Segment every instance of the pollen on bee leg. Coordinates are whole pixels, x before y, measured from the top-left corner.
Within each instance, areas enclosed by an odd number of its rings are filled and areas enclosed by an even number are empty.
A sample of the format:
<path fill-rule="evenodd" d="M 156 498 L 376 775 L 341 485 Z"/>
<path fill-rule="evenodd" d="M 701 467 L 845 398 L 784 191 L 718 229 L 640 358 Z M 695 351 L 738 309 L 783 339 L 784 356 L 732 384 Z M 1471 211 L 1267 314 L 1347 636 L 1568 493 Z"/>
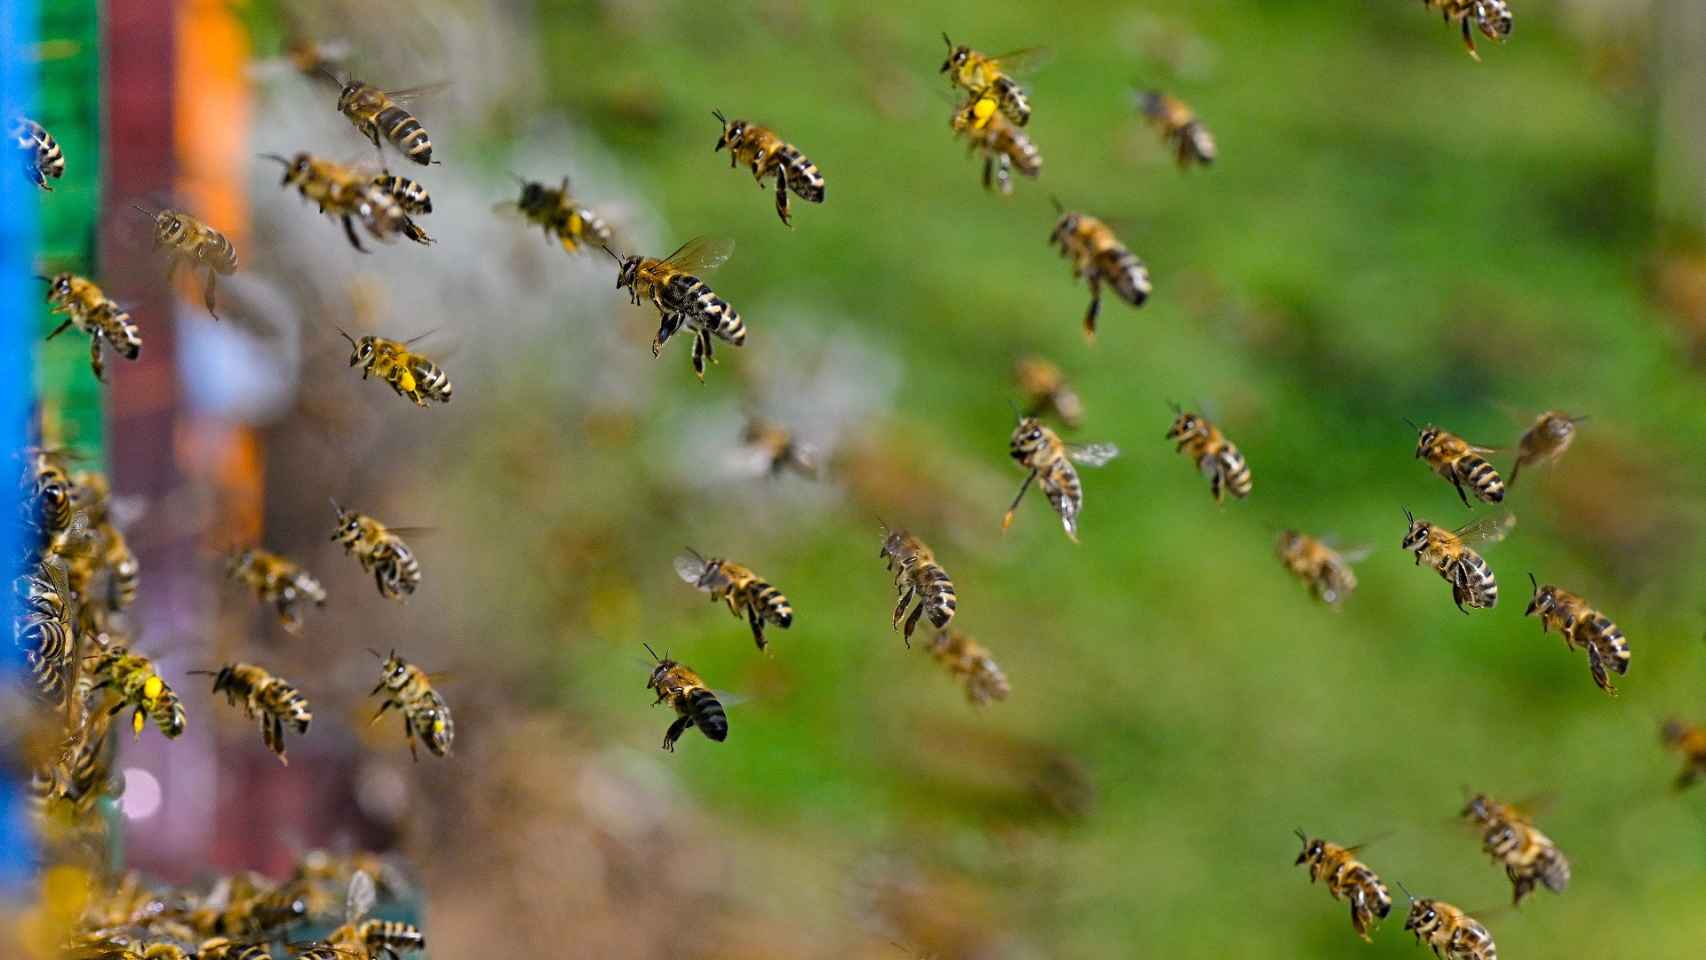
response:
<path fill-rule="evenodd" d="M 157 676 L 151 676 L 144 682 L 143 691 L 144 698 L 150 701 L 156 700 L 161 694 L 164 687 L 163 681 Z"/>
<path fill-rule="evenodd" d="M 145 723 L 145 717 L 143 711 L 139 709 L 134 712 L 132 725 L 133 729 L 133 738 L 139 739 Z"/>

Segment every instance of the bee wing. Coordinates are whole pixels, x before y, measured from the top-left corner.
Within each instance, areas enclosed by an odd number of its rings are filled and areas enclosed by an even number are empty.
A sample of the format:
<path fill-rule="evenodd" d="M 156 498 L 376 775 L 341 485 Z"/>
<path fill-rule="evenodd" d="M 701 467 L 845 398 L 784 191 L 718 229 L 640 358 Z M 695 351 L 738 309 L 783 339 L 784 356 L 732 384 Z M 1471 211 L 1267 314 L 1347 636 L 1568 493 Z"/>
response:
<path fill-rule="evenodd" d="M 1494 544 L 1503 539 L 1516 524 L 1516 517 L 1511 514 L 1497 514 L 1478 519 L 1460 527 L 1454 532 L 1465 545 L 1486 544 Z"/>
<path fill-rule="evenodd" d="M 1361 562 L 1371 556 L 1374 548 L 1364 545 L 1340 553 L 1340 559 L 1347 564 L 1353 564 Z"/>
<path fill-rule="evenodd" d="M 1094 443 L 1082 445 L 1071 444 L 1067 445 L 1068 453 L 1071 459 L 1086 466 L 1097 467 L 1104 465 L 1118 456 L 1120 451 L 1116 445 L 1105 443 Z"/>
<path fill-rule="evenodd" d="M 437 93 L 449 87 L 449 80 L 392 91 L 386 91 L 386 95 L 399 104 Z"/>
<path fill-rule="evenodd" d="M 674 252 L 664 258 L 663 262 L 674 268 L 691 273 L 714 269 L 726 261 L 732 253 L 735 244 L 732 238 L 699 236 L 689 240 Z"/>
<path fill-rule="evenodd" d="M 112 523 L 121 530 L 129 528 L 139 522 L 147 514 L 149 506 L 148 498 L 136 495 L 116 495 L 110 498 L 109 515 Z"/>
<path fill-rule="evenodd" d="M 201 902 L 201 907 L 217 910 L 224 910 L 230 902 L 232 879 L 228 876 L 221 876 L 208 894 Z"/>
<path fill-rule="evenodd" d="M 1500 447 L 1491 447 L 1472 444 L 1469 444 L 1469 448 L 1473 451 L 1482 454 L 1489 454 L 1503 451 L 1506 448 Z"/>
<path fill-rule="evenodd" d="M 697 586 L 707 567 L 704 559 L 694 554 L 684 553 L 674 557 L 673 564 L 679 577 L 685 582 Z"/>
<path fill-rule="evenodd" d="M 751 698 L 743 694 L 717 689 L 712 689 L 713 694 L 725 710 L 749 702 Z"/>
<path fill-rule="evenodd" d="M 1014 77 L 1021 77 L 1035 72 L 1045 66 L 1052 58 L 1052 52 L 1048 47 L 1036 46 L 1011 51 L 990 57 L 1002 72 Z"/>
<path fill-rule="evenodd" d="M 352 924 L 357 922 L 372 909 L 376 900 L 376 891 L 373 880 L 365 871 L 357 870 L 353 874 L 347 891 L 345 909 L 345 922 Z"/>

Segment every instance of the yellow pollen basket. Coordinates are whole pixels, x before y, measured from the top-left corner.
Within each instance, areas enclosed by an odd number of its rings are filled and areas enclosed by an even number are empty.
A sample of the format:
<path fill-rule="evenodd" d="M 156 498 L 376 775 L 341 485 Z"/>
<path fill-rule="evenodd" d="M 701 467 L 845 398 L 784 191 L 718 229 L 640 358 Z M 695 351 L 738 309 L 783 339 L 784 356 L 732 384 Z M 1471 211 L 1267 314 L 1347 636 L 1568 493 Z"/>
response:
<path fill-rule="evenodd" d="M 580 214 L 577 212 L 572 214 L 568 222 L 568 226 L 571 233 L 578 235 L 583 231 L 584 225 L 584 221 Z"/>
<path fill-rule="evenodd" d="M 401 371 L 399 378 L 399 385 L 404 392 L 410 393 L 415 392 L 417 385 L 416 379 L 411 371 L 405 369 Z"/>
<path fill-rule="evenodd" d="M 164 688 L 164 682 L 157 676 L 149 676 L 143 686 L 143 698 L 151 705 L 160 697 Z"/>
<path fill-rule="evenodd" d="M 981 129 L 987 125 L 997 108 L 997 103 L 993 98 L 982 97 L 973 105 L 972 112 L 974 120 L 973 125 L 975 129 Z"/>
<path fill-rule="evenodd" d="M 435 719 L 432 725 L 432 732 L 436 735 L 444 733 L 446 727 L 445 722 L 441 719 Z"/>
<path fill-rule="evenodd" d="M 144 712 L 140 709 L 138 709 L 134 712 L 132 725 L 133 731 L 133 737 L 139 738 L 144 726 L 145 720 Z"/>

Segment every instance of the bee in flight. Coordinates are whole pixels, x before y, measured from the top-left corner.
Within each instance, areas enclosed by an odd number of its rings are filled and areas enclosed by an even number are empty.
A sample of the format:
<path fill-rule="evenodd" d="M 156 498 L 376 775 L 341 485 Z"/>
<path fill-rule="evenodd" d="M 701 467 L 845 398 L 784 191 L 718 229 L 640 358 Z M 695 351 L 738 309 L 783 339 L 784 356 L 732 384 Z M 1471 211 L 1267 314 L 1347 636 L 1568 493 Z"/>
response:
<path fill-rule="evenodd" d="M 702 383 L 707 359 L 714 361 L 712 335 L 738 347 L 745 343 L 746 331 L 738 312 L 692 272 L 712 270 L 727 260 L 733 249 L 733 240 L 698 237 L 691 239 L 663 259 L 634 255 L 619 258 L 607 245 L 604 249 L 619 265 L 618 289 L 628 288 L 634 306 L 648 298 L 661 314 L 662 322 L 651 348 L 655 358 L 664 344 L 683 327 L 693 331 L 692 367 Z"/>
<path fill-rule="evenodd" d="M 346 897 L 342 924 L 327 934 L 324 940 L 296 946 L 292 953 L 293 960 L 397 960 L 400 951 L 425 949 L 424 933 L 412 924 L 366 917 L 373 908 L 377 898 L 375 883 L 366 872 L 358 870 L 352 874 Z"/>
<path fill-rule="evenodd" d="M 655 662 L 645 687 L 658 695 L 653 705 L 667 702 L 678 715 L 666 732 L 662 747 L 666 751 L 673 752 L 675 743 L 688 728 L 696 728 L 712 741 L 723 742 L 728 734 L 728 722 L 725 710 L 717 696 L 694 671 L 667 657 L 659 658 L 649 646 L 644 646 Z"/>
<path fill-rule="evenodd" d="M 380 174 L 372 178 L 372 184 L 393 198 L 403 210 L 406 215 L 403 226 L 403 234 L 414 242 L 424 245 L 430 245 L 436 241 L 413 221 L 412 217 L 430 214 L 433 208 L 431 197 L 426 187 L 420 181 L 392 174 L 389 170 L 382 170 Z"/>
<path fill-rule="evenodd" d="M 763 626 L 767 622 L 786 630 L 793 621 L 793 610 L 786 597 L 778 590 L 746 567 L 718 558 L 706 558 L 688 546 L 687 553 L 677 556 L 673 562 L 676 571 L 683 581 L 708 594 L 712 602 L 725 601 L 733 617 L 740 618 L 744 612 L 759 650 L 763 651 L 767 645 Z"/>
<path fill-rule="evenodd" d="M 1600 689 L 1615 697 L 1617 691 L 1608 674 L 1626 675 L 1630 664 L 1631 653 L 1626 639 L 1618 626 L 1579 596 L 1550 584 L 1540 586 L 1530 572 L 1534 592 L 1525 611 L 1525 617 L 1538 614 L 1544 634 L 1555 626 L 1564 638 L 1568 649 L 1582 648 L 1586 650 L 1593 679 Z"/>
<path fill-rule="evenodd" d="M 419 120 L 400 105 L 406 102 L 441 89 L 443 85 L 438 84 L 395 91 L 385 91 L 354 78 L 343 82 L 328 74 L 341 88 L 337 108 L 376 149 L 381 149 L 381 136 L 412 162 L 422 165 L 432 164 L 432 141 Z"/>
<path fill-rule="evenodd" d="M 127 360 L 136 360 L 143 345 L 139 329 L 128 314 L 104 294 L 101 288 L 86 278 L 68 273 L 61 273 L 52 278 L 41 278 L 49 284 L 47 299 L 52 313 L 65 316 L 65 320 L 45 338 L 51 340 L 72 326 L 90 337 L 90 367 L 97 380 L 105 383 L 103 345 L 109 346 Z"/>
<path fill-rule="evenodd" d="M 264 744 L 284 763 L 288 764 L 283 736 L 287 725 L 299 735 L 307 734 L 312 716 L 308 702 L 297 689 L 282 679 L 255 665 L 244 663 L 231 663 L 216 671 L 190 671 L 194 674 L 214 676 L 213 694 L 224 693 L 232 706 L 242 706 L 247 716 L 258 721 Z"/>
<path fill-rule="evenodd" d="M 1453 599 L 1459 610 L 1467 615 L 1468 608 L 1491 609 L 1497 604 L 1498 588 L 1492 569 L 1472 547 L 1477 544 L 1498 542 L 1514 524 L 1514 518 L 1507 516 L 1487 517 L 1454 530 L 1447 530 L 1424 520 L 1417 520 L 1409 510 L 1404 510 L 1409 526 L 1400 548 L 1415 555 L 1417 566 L 1425 560 L 1452 588 Z"/>
<path fill-rule="evenodd" d="M 63 152 L 56 139 L 39 123 L 21 116 L 15 118 L 9 131 L 19 151 L 24 172 L 41 190 L 53 191 L 48 179 L 59 179 L 64 175 L 65 163 Z"/>
<path fill-rule="evenodd" d="M 1471 30 L 1471 20 L 1485 37 L 1497 43 L 1503 43 L 1513 30 L 1513 15 L 1506 0 L 1424 0 L 1424 7 L 1431 9 L 1440 9 L 1445 22 L 1458 21 L 1461 25 L 1462 35 L 1469 54 L 1476 61 L 1480 60 Z"/>
<path fill-rule="evenodd" d="M 902 617 L 916 598 L 917 603 L 906 618 L 903 636 L 907 646 L 921 616 L 927 616 L 931 624 L 939 630 L 945 628 L 955 615 L 957 608 L 957 596 L 952 582 L 944 569 L 937 563 L 931 550 L 921 539 L 904 530 L 890 530 L 884 525 L 885 538 L 878 555 L 885 559 L 888 569 L 895 572 L 895 584 L 899 599 L 892 616 L 891 629 L 899 629 Z"/>
<path fill-rule="evenodd" d="M 1405 924 L 1405 930 L 1413 932 L 1418 944 L 1426 943 L 1441 960 L 1497 960 L 1497 952 L 1493 937 L 1484 925 L 1459 908 L 1444 901 L 1428 898 L 1416 899 L 1405 890 L 1410 899 L 1410 907 Z"/>
<path fill-rule="evenodd" d="M 386 711 L 394 707 L 402 713 L 405 723 L 404 728 L 413 758 L 418 761 L 417 740 L 424 744 L 433 755 L 442 757 L 447 755 L 454 737 L 454 726 L 446 700 L 432 687 L 433 676 L 399 657 L 393 650 L 388 657 L 382 657 L 375 651 L 369 650 L 382 662 L 380 682 L 370 691 L 370 696 L 385 692 L 386 697 L 371 720 L 370 725 L 382 718 Z"/>
<path fill-rule="evenodd" d="M 322 585 L 301 566 L 279 555 L 257 547 L 240 550 L 231 557 L 226 568 L 228 577 L 251 588 L 259 601 L 275 605 L 280 623 L 290 633 L 298 633 L 302 624 L 299 606 L 307 602 L 323 608 L 328 597 Z"/>
<path fill-rule="evenodd" d="M 1074 279 L 1085 278 L 1090 287 L 1092 297 L 1084 319 L 1086 336 L 1093 341 L 1100 307 L 1102 283 L 1107 282 L 1119 297 L 1135 307 L 1142 307 L 1153 290 L 1146 265 L 1123 244 L 1103 221 L 1087 214 L 1062 209 L 1057 200 L 1055 204 L 1059 216 L 1050 237 L 1050 243 L 1059 246 L 1062 254 L 1071 260 Z"/>
<path fill-rule="evenodd" d="M 1367 548 L 1342 554 L 1315 537 L 1292 530 L 1286 530 L 1280 535 L 1277 546 L 1277 553 L 1284 566 L 1305 585 L 1316 599 L 1336 608 L 1355 590 L 1358 583 L 1351 565 L 1369 554 Z"/>
<path fill-rule="evenodd" d="M 1454 434 L 1432 424 L 1419 427 L 1407 420 L 1419 433 L 1415 457 L 1426 461 L 1435 472 L 1454 486 L 1465 506 L 1471 506 L 1464 486 L 1471 487 L 1478 499 L 1489 504 L 1503 501 L 1505 485 L 1493 465 L 1479 454 L 1495 452 L 1493 448 L 1472 445 Z"/>
<path fill-rule="evenodd" d="M 1360 846 L 1345 847 L 1322 839 L 1311 839 L 1300 829 L 1294 831 L 1304 845 L 1294 865 L 1307 864 L 1311 882 L 1324 881 L 1328 892 L 1334 899 L 1348 902 L 1353 928 L 1359 937 L 1371 943 L 1370 931 L 1390 913 L 1391 901 L 1388 888 L 1368 866 L 1355 858 Z"/>
<path fill-rule="evenodd" d="M 136 205 L 135 209 L 155 220 L 154 243 L 156 250 L 166 249 L 168 255 L 166 279 L 169 285 L 179 267 L 206 268 L 204 300 L 207 309 L 214 319 L 219 319 L 215 310 L 216 276 L 233 274 L 238 267 L 238 255 L 229 240 L 206 223 L 186 213 L 169 209 L 153 212 Z"/>
<path fill-rule="evenodd" d="M 1034 480 L 1039 483 L 1050 505 L 1059 516 L 1069 540 L 1077 541 L 1077 523 L 1083 500 L 1082 485 L 1073 461 L 1092 467 L 1102 466 L 1119 455 L 1118 448 L 1111 444 L 1068 445 L 1057 434 L 1034 417 L 1021 417 L 1010 438 L 1010 456 L 1020 468 L 1028 471 L 1018 493 L 1003 518 L 1003 531 L 1010 526 L 1017 508 Z"/>
<path fill-rule="evenodd" d="M 1661 737 L 1663 744 L 1681 754 L 1684 761 L 1684 767 L 1675 782 L 1676 789 L 1684 790 L 1706 775 L 1706 725 L 1698 726 L 1673 718 L 1666 721 L 1661 728 Z"/>
<path fill-rule="evenodd" d="M 402 599 L 416 590 L 422 578 L 421 568 L 412 551 L 395 530 L 389 529 L 373 518 L 355 511 L 343 508 L 334 500 L 332 504 L 337 515 L 336 525 L 330 540 L 343 543 L 346 554 L 355 554 L 364 571 L 374 574 L 378 591 L 382 597 Z"/>
<path fill-rule="evenodd" d="M 1538 463 L 1554 464 L 1571 445 L 1575 434 L 1575 425 L 1589 419 L 1585 416 L 1573 417 L 1559 411 L 1548 411 L 1540 416 L 1530 428 L 1521 437 L 1516 458 L 1512 466 L 1508 484 L 1514 486 L 1520 469 L 1525 466 Z"/>
<path fill-rule="evenodd" d="M 589 245 L 608 246 L 614 243 L 613 231 L 602 218 L 572 197 L 569 178 L 564 176 L 560 187 L 553 188 L 542 183 L 517 178 L 521 185 L 520 199 L 514 203 L 499 204 L 499 208 L 519 211 L 529 222 L 540 227 L 548 239 L 554 239 L 568 252 L 573 253 Z"/>
<path fill-rule="evenodd" d="M 950 125 L 955 134 L 966 137 L 969 151 L 984 154 L 982 183 L 985 189 L 998 189 L 1003 196 L 1012 194 L 1012 171 L 1031 178 L 1039 177 L 1043 161 L 1038 148 L 1020 128 L 999 114 L 997 99 L 985 96 L 975 97 L 954 108 Z"/>
<path fill-rule="evenodd" d="M 1222 503 L 1226 492 L 1240 499 L 1248 497 L 1252 489 L 1251 474 L 1243 456 L 1235 446 L 1223 436 L 1218 428 L 1201 416 L 1172 404 L 1176 417 L 1165 436 L 1166 439 L 1177 441 L 1176 452 L 1183 452 L 1193 460 L 1199 471 L 1209 479 L 1211 492 L 1217 503 Z"/>
<path fill-rule="evenodd" d="M 383 242 L 390 242 L 400 234 L 425 245 L 434 242 L 413 222 L 403 201 L 388 184 L 400 182 L 416 189 L 423 198 L 426 192 L 415 182 L 322 160 L 307 153 L 298 153 L 291 160 L 275 154 L 262 154 L 264 158 L 278 161 L 286 167 L 281 186 L 296 186 L 301 195 L 317 204 L 321 212 L 339 219 L 352 246 L 365 253 L 353 223 L 359 220 L 370 236 Z M 412 198 L 409 203 L 419 210 L 424 204 Z M 426 199 L 423 208 L 430 211 L 430 199 Z"/>
<path fill-rule="evenodd" d="M 1020 358 L 1016 363 L 1014 377 L 1022 397 L 1022 408 L 1027 416 L 1039 417 L 1045 414 L 1054 414 L 1068 429 L 1076 429 L 1081 425 L 1083 417 L 1082 401 L 1057 365 L 1039 356 L 1031 355 Z"/>
<path fill-rule="evenodd" d="M 1513 905 L 1520 905 L 1522 899 L 1542 884 L 1554 892 L 1561 893 L 1567 888 L 1571 876 L 1570 863 L 1553 841 L 1538 830 L 1524 812 L 1513 806 L 1501 803 L 1483 794 L 1474 794 L 1460 814 L 1467 822 L 1481 830 L 1484 851 L 1496 862 L 1503 865 L 1513 886 Z"/>
<path fill-rule="evenodd" d="M 713 111 L 713 115 L 722 125 L 722 132 L 714 148 L 714 153 L 727 147 L 731 155 L 731 169 L 741 162 L 749 165 L 755 179 L 762 189 L 765 176 L 776 176 L 776 210 L 783 223 L 791 227 L 789 208 L 789 190 L 808 202 L 822 203 L 825 195 L 825 181 L 817 167 L 797 147 L 783 140 L 768 128 L 740 120 L 729 120 L 719 111 Z"/>
<path fill-rule="evenodd" d="M 964 681 L 968 701 L 975 706 L 1006 699 L 1010 692 L 1008 680 L 988 649 L 967 635 L 957 630 L 938 630 L 930 640 L 928 649 L 932 656 L 956 678 Z"/>
<path fill-rule="evenodd" d="M 1047 48 L 1033 47 L 993 56 L 987 56 L 965 45 L 955 45 L 944 32 L 943 38 L 948 48 L 948 55 L 939 72 L 948 75 L 950 82 L 973 98 L 989 100 L 1006 119 L 1019 126 L 1027 125 L 1031 110 L 1028 97 L 1016 78 L 1037 69 L 1047 60 Z M 984 114 L 983 123 L 988 123 L 988 114 Z"/>
<path fill-rule="evenodd" d="M 90 689 L 91 693 L 111 687 L 120 698 L 108 711 L 113 716 L 133 706 L 132 729 L 134 735 L 139 737 L 147 718 L 152 718 L 165 736 L 175 738 L 182 734 L 186 725 L 185 713 L 176 694 L 159 675 L 153 664 L 147 657 L 132 653 L 123 645 L 111 645 L 93 657 L 94 666 L 89 675 L 97 681 Z"/>
<path fill-rule="evenodd" d="M 398 341 L 368 334 L 358 340 L 340 328 L 339 332 L 352 346 L 349 367 L 361 366 L 364 381 L 371 374 L 388 384 L 397 393 L 423 408 L 431 401 L 447 403 L 453 398 L 453 386 L 444 370 L 423 354 L 410 348 L 435 331 L 429 331 L 406 341 Z"/>
<path fill-rule="evenodd" d="M 1193 163 L 1203 166 L 1210 166 L 1216 158 L 1216 148 L 1213 136 L 1185 102 L 1158 90 L 1148 90 L 1139 95 L 1140 107 L 1146 118 L 1161 134 L 1163 141 L 1174 148 L 1180 169 L 1188 169 Z"/>
<path fill-rule="evenodd" d="M 819 475 L 816 451 L 810 446 L 796 439 L 792 431 L 784 425 L 755 416 L 748 416 L 742 432 L 742 442 L 753 454 L 765 474 L 778 477 L 784 470 L 791 470 L 805 477 L 815 479 Z"/>

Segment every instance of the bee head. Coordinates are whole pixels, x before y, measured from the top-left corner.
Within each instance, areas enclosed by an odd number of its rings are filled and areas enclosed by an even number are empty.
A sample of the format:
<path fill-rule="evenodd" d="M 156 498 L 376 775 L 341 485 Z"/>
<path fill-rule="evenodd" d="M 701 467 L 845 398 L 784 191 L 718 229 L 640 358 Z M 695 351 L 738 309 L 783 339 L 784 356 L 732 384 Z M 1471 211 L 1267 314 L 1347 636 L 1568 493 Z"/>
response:
<path fill-rule="evenodd" d="M 1661 741 L 1667 745 L 1675 745 L 1681 743 L 1687 733 L 1688 727 L 1680 720 L 1672 718 L 1666 720 L 1661 727 Z"/>
<path fill-rule="evenodd" d="M 1503 42 L 1512 32 L 1514 24 L 1513 17 L 1506 0 L 1479 0 L 1475 4 L 1475 14 L 1478 27 L 1485 36 L 1497 42 Z"/>
<path fill-rule="evenodd" d="M 1298 549 L 1301 545 L 1301 535 L 1295 530 L 1286 529 L 1282 531 L 1278 539 L 1277 549 L 1280 555 L 1284 556 Z"/>
<path fill-rule="evenodd" d="M 1564 440 L 1573 434 L 1576 423 L 1588 418 L 1585 417 L 1574 417 L 1558 412 L 1552 412 L 1547 415 L 1543 429 L 1555 442 Z"/>
<path fill-rule="evenodd" d="M 1308 838 L 1300 828 L 1293 830 L 1303 844 L 1303 848 L 1293 865 L 1301 865 L 1307 862 L 1312 864 L 1319 861 L 1324 853 L 1324 844 L 1322 840 Z"/>
<path fill-rule="evenodd" d="M 333 499 L 331 503 L 336 513 L 336 525 L 330 540 L 352 542 L 359 538 L 361 530 L 360 516 L 357 512 L 343 508 Z"/>
<path fill-rule="evenodd" d="M 70 272 L 58 274 L 51 278 L 42 278 L 49 284 L 48 295 L 48 300 L 68 298 L 72 293 L 73 276 Z"/>
<path fill-rule="evenodd" d="M 1411 552 L 1419 552 L 1427 542 L 1431 529 L 1431 524 L 1424 520 L 1417 520 L 1406 507 L 1404 513 L 1409 524 L 1408 530 L 1401 544 L 1402 549 Z"/>
<path fill-rule="evenodd" d="M 1431 932 L 1438 925 L 1438 913 L 1433 899 L 1429 898 L 1416 899 L 1412 897 L 1405 925 L 1405 930 L 1415 932 L 1420 936 Z M 1406 889 L 1406 895 L 1410 896 Z"/>
<path fill-rule="evenodd" d="M 1431 424 L 1424 426 L 1419 426 L 1407 418 L 1404 418 L 1406 423 L 1417 431 L 1418 437 L 1415 457 L 1419 459 L 1425 456 L 1427 450 L 1439 436 L 1441 432 L 1439 428 Z"/>
<path fill-rule="evenodd" d="M 339 81 L 333 74 L 325 73 L 341 86 L 337 109 L 344 111 L 348 109 L 365 86 L 363 82 L 353 79 L 346 81 Z"/>
<path fill-rule="evenodd" d="M 197 670 L 187 671 L 191 675 L 206 675 L 215 677 L 212 690 L 215 694 L 223 692 L 231 687 L 235 676 L 232 665 L 222 666 L 218 671 L 209 671 Z"/>
<path fill-rule="evenodd" d="M 617 289 L 633 286 L 636 281 L 638 269 L 643 259 L 640 255 L 631 255 L 625 258 L 619 258 L 619 276 L 617 282 Z"/>
<path fill-rule="evenodd" d="M 963 45 L 954 45 L 944 31 L 942 36 L 948 48 L 949 52 L 947 57 L 939 72 L 945 73 L 963 67 L 969 60 L 971 53 L 969 46 Z"/>
<path fill-rule="evenodd" d="M 678 664 L 666 655 L 660 658 L 646 642 L 642 644 L 655 662 L 647 683 L 648 688 L 658 687 L 669 670 Z"/>
<path fill-rule="evenodd" d="M 1175 440 L 1193 436 L 1203 431 L 1204 423 L 1200 417 L 1192 412 L 1183 410 L 1177 403 L 1170 405 L 1176 414 L 1176 418 L 1171 425 L 1166 435 L 1166 439 Z"/>
<path fill-rule="evenodd" d="M 543 183 L 532 181 L 522 181 L 521 195 L 519 205 L 524 210 L 536 209 L 546 205 L 547 199 L 547 188 Z"/>
<path fill-rule="evenodd" d="M 1037 417 L 1023 417 L 1019 420 L 1012 436 L 1012 440 L 1015 446 L 1022 444 L 1035 444 L 1043 441 L 1045 429 Z"/>
<path fill-rule="evenodd" d="M 341 328 L 337 328 L 339 333 L 352 345 L 352 353 L 349 360 L 349 366 L 365 365 L 372 362 L 376 348 L 375 338 L 370 335 L 357 340 Z"/>
<path fill-rule="evenodd" d="M 1550 584 L 1542 586 L 1538 584 L 1533 574 L 1528 573 L 1533 587 L 1533 593 L 1524 615 L 1529 616 L 1538 613 L 1545 614 L 1553 609 L 1556 603 L 1556 587 Z"/>
<path fill-rule="evenodd" d="M 1488 822 L 1491 818 L 1491 812 L 1488 798 L 1485 794 L 1475 793 L 1467 802 L 1460 815 L 1464 818 L 1477 822 Z"/>
<path fill-rule="evenodd" d="M 736 149 L 741 145 L 749 124 L 743 120 L 730 121 L 719 111 L 713 109 L 712 114 L 722 125 L 723 130 L 714 148 L 714 152 L 719 151 L 725 147 Z"/>

